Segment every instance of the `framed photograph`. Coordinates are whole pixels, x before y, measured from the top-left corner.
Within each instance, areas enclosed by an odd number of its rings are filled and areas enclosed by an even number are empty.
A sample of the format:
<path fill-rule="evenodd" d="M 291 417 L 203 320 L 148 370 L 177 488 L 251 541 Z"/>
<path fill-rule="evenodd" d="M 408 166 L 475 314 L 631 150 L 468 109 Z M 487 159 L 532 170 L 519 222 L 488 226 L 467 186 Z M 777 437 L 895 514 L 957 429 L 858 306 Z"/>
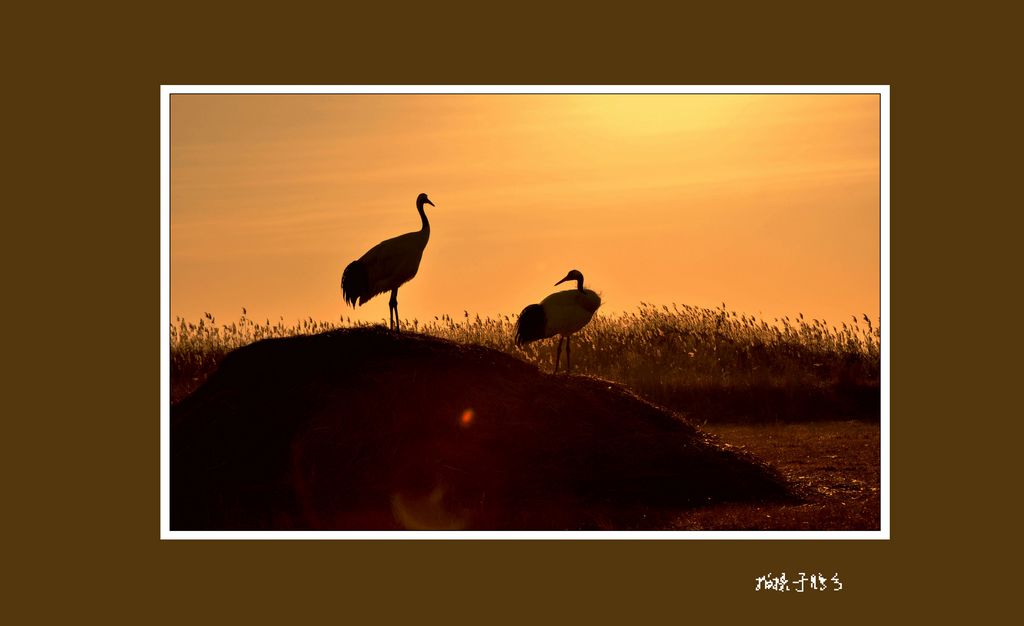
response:
<path fill-rule="evenodd" d="M 885 85 L 612 86 L 444 85 L 255 86 L 166 85 L 161 88 L 161 410 L 161 534 L 162 538 L 589 539 L 889 539 L 889 88 Z M 758 584 L 797 584 L 775 571 Z"/>

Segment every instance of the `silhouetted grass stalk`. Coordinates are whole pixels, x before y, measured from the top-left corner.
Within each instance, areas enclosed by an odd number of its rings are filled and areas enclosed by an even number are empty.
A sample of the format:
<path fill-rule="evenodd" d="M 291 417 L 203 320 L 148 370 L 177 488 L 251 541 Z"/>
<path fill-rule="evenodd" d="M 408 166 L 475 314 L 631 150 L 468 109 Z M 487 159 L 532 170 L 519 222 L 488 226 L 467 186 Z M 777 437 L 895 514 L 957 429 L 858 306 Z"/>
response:
<path fill-rule="evenodd" d="M 786 317 L 769 322 L 727 310 L 725 305 L 712 309 L 684 305 L 660 306 L 644 303 L 634 312 L 610 315 L 598 314 L 572 341 L 573 373 L 589 374 L 619 382 L 652 399 L 670 406 L 684 404 L 680 395 L 701 390 L 826 390 L 840 388 L 877 388 L 880 374 L 879 329 L 866 315 L 835 327 L 819 320 Z M 220 326 L 209 313 L 196 324 L 179 318 L 171 328 L 172 395 L 176 401 L 194 389 L 215 367 L 220 358 L 233 349 L 266 338 L 311 334 L 337 329 L 375 325 L 342 317 L 337 323 L 309 319 L 289 326 L 281 319 L 272 324 L 269 318 L 262 324 L 243 314 L 239 321 Z M 403 329 L 458 342 L 488 346 L 551 370 L 556 338 L 519 347 L 512 340 L 516 315 L 482 318 L 465 312 L 460 319 L 444 315 L 422 323 L 417 319 L 403 321 Z"/>

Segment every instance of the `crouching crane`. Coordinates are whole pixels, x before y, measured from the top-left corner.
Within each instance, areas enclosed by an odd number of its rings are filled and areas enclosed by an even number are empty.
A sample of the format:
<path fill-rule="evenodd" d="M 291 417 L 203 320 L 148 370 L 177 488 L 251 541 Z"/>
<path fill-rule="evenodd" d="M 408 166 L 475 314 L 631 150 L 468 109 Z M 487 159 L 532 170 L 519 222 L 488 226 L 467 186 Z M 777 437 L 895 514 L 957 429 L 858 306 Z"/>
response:
<path fill-rule="evenodd" d="M 591 319 L 593 315 L 600 306 L 601 300 L 597 293 L 583 287 L 584 276 L 577 270 L 572 270 L 561 280 L 554 285 L 574 280 L 578 283 L 575 289 L 560 291 L 547 296 L 541 303 L 527 306 L 520 315 L 515 327 L 515 340 L 517 344 L 523 345 L 536 340 L 549 338 L 559 334 L 554 371 L 558 371 L 562 342 L 566 343 L 567 368 L 571 373 L 571 335 L 584 327 Z"/>
<path fill-rule="evenodd" d="M 345 268 L 341 281 L 341 288 L 344 300 L 351 306 L 360 306 L 374 297 L 387 291 L 391 291 L 389 306 L 390 328 L 399 333 L 399 322 L 397 293 L 399 288 L 417 274 L 421 259 L 430 234 L 430 226 L 424 210 L 424 203 L 434 206 L 425 193 L 420 193 L 415 202 L 422 222 L 422 229 L 381 242 Z"/>

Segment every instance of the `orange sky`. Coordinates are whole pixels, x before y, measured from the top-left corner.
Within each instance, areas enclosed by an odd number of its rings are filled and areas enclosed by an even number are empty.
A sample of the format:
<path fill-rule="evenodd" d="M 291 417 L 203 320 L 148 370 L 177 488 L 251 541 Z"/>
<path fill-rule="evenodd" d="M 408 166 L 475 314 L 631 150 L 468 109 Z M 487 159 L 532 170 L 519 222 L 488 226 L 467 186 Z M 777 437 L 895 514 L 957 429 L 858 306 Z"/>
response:
<path fill-rule="evenodd" d="M 641 302 L 719 306 L 768 318 L 799 313 L 838 322 L 860 313 L 879 314 L 879 99 L 878 95 L 192 95 L 171 95 L 171 316 L 195 320 L 208 311 L 225 323 L 238 318 L 244 305 L 255 318 L 388 319 L 387 293 L 354 311 L 344 306 L 338 285 L 343 268 L 381 240 L 420 228 L 414 198 L 425 191 L 437 207 L 426 207 L 433 231 L 417 277 L 398 292 L 402 318 L 516 312 L 557 289 L 552 285 L 572 268 L 582 270 L 588 286 L 602 293 L 606 311 L 631 310 Z"/>

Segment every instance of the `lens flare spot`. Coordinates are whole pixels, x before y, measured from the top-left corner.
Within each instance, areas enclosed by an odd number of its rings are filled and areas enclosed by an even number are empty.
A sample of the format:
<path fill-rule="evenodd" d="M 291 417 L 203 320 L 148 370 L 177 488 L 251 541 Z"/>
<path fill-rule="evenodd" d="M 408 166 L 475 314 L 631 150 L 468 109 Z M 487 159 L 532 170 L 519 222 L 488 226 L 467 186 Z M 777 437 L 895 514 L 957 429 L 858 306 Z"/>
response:
<path fill-rule="evenodd" d="M 405 493 L 399 492 L 392 495 L 392 510 L 395 518 L 402 527 L 411 530 L 460 530 L 466 527 L 467 522 L 455 513 L 448 510 L 444 502 L 445 489 L 442 485 L 438 485 L 428 494 Z"/>
<path fill-rule="evenodd" d="M 475 413 L 472 408 L 468 408 L 463 411 L 459 420 L 461 426 L 466 427 L 470 426 L 475 420 Z"/>

